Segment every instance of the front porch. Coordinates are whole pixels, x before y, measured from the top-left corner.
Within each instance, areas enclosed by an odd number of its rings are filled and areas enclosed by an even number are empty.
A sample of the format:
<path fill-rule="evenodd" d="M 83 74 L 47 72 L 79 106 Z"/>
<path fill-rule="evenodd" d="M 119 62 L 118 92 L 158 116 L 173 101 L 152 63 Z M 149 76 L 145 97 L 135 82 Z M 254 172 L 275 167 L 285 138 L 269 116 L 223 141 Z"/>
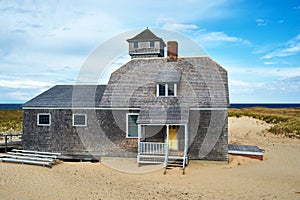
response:
<path fill-rule="evenodd" d="M 180 166 L 184 170 L 188 162 L 188 128 L 187 124 L 163 124 L 165 125 L 157 124 L 138 124 L 138 150 L 137 161 L 138 165 L 143 164 L 164 164 L 165 171 L 168 166 L 176 164 L 176 166 Z"/>

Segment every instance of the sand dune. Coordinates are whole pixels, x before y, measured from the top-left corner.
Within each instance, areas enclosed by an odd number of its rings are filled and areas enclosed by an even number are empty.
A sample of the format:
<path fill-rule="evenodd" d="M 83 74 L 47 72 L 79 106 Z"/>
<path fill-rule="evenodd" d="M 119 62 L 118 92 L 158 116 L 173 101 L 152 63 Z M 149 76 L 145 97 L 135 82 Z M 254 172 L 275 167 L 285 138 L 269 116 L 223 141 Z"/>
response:
<path fill-rule="evenodd" d="M 177 169 L 170 169 L 165 176 L 162 169 L 149 169 L 150 173 L 126 173 L 115 170 L 102 163 L 70 163 L 64 162 L 55 166 L 51 169 L 37 166 L 0 163 L 0 199 L 300 199 L 300 140 L 274 136 L 266 131 L 269 125 L 261 121 L 244 117 L 240 118 L 229 118 L 229 143 L 256 145 L 265 150 L 265 156 L 263 161 L 231 156 L 228 164 L 214 162 L 192 161 L 186 169 L 186 175 L 182 175 L 181 170 Z M 110 160 L 105 161 L 109 166 L 118 165 L 122 163 L 131 169 L 135 167 L 129 159 L 126 164 L 122 159 L 114 163 Z"/>

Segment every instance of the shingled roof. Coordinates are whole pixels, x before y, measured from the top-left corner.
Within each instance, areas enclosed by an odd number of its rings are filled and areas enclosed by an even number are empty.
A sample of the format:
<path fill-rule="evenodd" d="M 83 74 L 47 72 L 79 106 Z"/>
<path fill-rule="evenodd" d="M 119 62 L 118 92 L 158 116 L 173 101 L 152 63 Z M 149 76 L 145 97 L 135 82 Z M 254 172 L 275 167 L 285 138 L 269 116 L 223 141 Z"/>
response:
<path fill-rule="evenodd" d="M 191 108 L 227 108 L 229 105 L 229 101 L 228 82 L 227 71 L 218 64 L 208 57 L 186 57 L 174 62 L 169 62 L 163 58 L 154 58 L 134 59 L 121 67 L 112 74 L 99 106 L 104 107 L 142 108 L 146 105 L 152 105 L 157 103 L 159 99 L 172 99 L 179 102 L 179 105 L 187 105 Z M 165 82 L 169 82 L 166 78 L 175 82 L 179 81 L 177 84 L 177 97 L 157 97 L 156 92 L 156 84 L 162 81 Z M 162 72 L 166 73 L 165 80 Z"/>
<path fill-rule="evenodd" d="M 145 41 L 160 41 L 165 45 L 164 41 L 162 40 L 163 39 L 157 36 L 147 28 L 148 29 L 146 29 L 134 37 L 130 39 L 126 40 L 129 42 L 133 42 L 138 41 L 136 42 Z"/>
<path fill-rule="evenodd" d="M 101 100 L 104 91 L 107 85 L 56 85 L 43 93 L 39 95 L 22 105 L 23 108 L 30 107 L 53 108 L 60 107 L 71 107 L 69 108 L 76 107 L 95 107 Z"/>

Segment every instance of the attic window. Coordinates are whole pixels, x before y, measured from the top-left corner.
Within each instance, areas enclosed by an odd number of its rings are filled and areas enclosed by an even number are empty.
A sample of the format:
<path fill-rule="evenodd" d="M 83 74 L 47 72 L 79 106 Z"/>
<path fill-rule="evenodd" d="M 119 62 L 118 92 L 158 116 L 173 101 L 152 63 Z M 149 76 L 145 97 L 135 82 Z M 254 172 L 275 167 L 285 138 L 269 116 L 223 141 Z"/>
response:
<path fill-rule="evenodd" d="M 154 41 L 150 41 L 150 47 L 153 48 L 154 46 Z"/>
<path fill-rule="evenodd" d="M 85 114 L 73 114 L 73 126 L 85 126 L 87 125 L 86 120 L 87 122 L 87 115 Z"/>
<path fill-rule="evenodd" d="M 134 42 L 133 44 L 133 48 L 138 48 L 138 42 Z"/>
<path fill-rule="evenodd" d="M 51 117 L 50 113 L 39 113 L 37 117 L 37 124 L 40 126 L 50 126 L 51 122 Z"/>
<path fill-rule="evenodd" d="M 157 96 L 160 97 L 173 97 L 177 95 L 177 84 L 175 83 L 161 83 L 157 84 Z"/>

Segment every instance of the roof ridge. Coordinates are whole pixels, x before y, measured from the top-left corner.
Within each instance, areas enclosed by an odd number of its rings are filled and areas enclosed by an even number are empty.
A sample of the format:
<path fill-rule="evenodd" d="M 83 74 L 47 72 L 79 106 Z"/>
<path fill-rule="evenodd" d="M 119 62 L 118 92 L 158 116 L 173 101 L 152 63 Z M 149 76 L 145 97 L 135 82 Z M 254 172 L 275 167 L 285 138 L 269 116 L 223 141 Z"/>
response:
<path fill-rule="evenodd" d="M 159 37 L 154 34 L 151 30 L 147 28 L 148 29 L 146 29 L 132 38 L 127 40 L 128 42 L 133 41 L 151 40 L 162 40 L 163 42 L 162 38 Z"/>

